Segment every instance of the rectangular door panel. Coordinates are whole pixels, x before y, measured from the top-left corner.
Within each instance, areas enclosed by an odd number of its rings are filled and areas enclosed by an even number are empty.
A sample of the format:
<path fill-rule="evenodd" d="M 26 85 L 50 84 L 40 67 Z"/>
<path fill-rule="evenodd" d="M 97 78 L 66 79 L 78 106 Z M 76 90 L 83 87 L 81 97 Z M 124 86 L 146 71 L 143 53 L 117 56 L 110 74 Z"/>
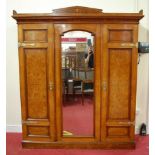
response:
<path fill-rule="evenodd" d="M 109 40 L 108 38 L 109 42 L 108 40 L 109 44 L 111 42 L 115 43 L 113 42 L 132 42 L 133 40 L 133 31 L 130 29 L 120 30 L 122 29 L 109 29 Z"/>
<path fill-rule="evenodd" d="M 47 90 L 48 92 L 47 83 L 47 49 L 25 49 L 24 51 L 25 57 L 25 61 L 26 79 L 26 83 L 27 89 L 26 87 L 27 97 L 27 108 L 28 116 L 26 116 L 30 119 L 47 119 L 49 114 L 48 113 L 48 105 Z"/>
<path fill-rule="evenodd" d="M 130 84 L 131 78 L 131 49 L 109 49 L 108 54 L 109 52 L 109 80 L 108 85 L 109 89 L 108 101 L 108 109 L 107 119 L 110 120 L 117 120 L 122 119 L 129 120 L 130 112 L 130 103 L 131 93 L 130 95 L 131 87 L 131 82 Z"/>
<path fill-rule="evenodd" d="M 48 40 L 48 34 L 47 36 L 48 33 L 46 28 L 45 30 L 43 29 L 38 30 L 32 29 L 28 30 L 24 30 L 24 33 L 23 38 L 24 42 L 33 42 L 31 41 L 36 42 L 47 42 Z"/>

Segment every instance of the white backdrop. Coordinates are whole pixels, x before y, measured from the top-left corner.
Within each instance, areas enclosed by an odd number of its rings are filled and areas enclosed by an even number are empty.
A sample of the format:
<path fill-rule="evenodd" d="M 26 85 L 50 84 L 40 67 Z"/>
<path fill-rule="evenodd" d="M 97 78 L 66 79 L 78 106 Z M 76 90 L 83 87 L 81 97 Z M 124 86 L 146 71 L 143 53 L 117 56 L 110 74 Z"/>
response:
<path fill-rule="evenodd" d="M 6 49 L 7 51 L 6 67 L 7 75 L 6 82 L 7 82 L 6 86 L 7 90 L 6 94 L 7 108 L 6 106 L 7 112 L 6 120 L 7 126 L 7 132 L 21 132 L 21 117 L 19 83 L 19 67 L 18 60 L 17 37 L 17 28 L 16 21 L 11 18 L 12 13 L 13 9 L 20 13 L 50 13 L 54 9 L 71 6 L 77 6 L 75 5 L 90 7 L 98 8 L 103 10 L 103 12 L 137 12 L 143 8 L 145 17 L 140 21 L 139 32 L 139 41 L 148 41 L 148 0 L 75 0 L 77 1 L 69 0 L 29 0 L 31 1 L 25 0 L 7 0 L 7 35 L 6 33 L 7 41 Z M 140 58 L 140 63 L 138 66 L 138 72 L 137 93 L 136 128 L 136 132 L 138 132 L 139 125 L 143 122 L 148 124 L 148 101 L 149 103 L 148 94 L 148 89 L 149 85 L 148 76 L 148 63 L 149 59 L 148 54 L 143 54 Z"/>

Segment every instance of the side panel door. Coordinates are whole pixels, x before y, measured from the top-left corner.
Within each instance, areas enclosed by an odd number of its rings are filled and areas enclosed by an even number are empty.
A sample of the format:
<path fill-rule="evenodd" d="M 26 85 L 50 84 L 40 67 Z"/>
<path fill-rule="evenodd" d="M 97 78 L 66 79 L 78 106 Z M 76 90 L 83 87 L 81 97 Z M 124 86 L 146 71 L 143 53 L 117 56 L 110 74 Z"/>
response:
<path fill-rule="evenodd" d="M 19 55 L 20 77 L 21 103 L 22 109 L 22 116 L 23 138 L 24 141 L 28 140 L 35 141 L 54 141 L 55 130 L 54 99 L 54 56 L 53 29 L 53 25 L 43 24 L 19 24 L 18 30 L 19 30 L 18 34 L 19 48 Z"/>
<path fill-rule="evenodd" d="M 102 96 L 102 107 L 101 111 L 102 115 L 102 125 L 101 130 L 103 131 L 101 137 L 101 141 L 118 142 L 133 142 L 134 140 L 135 113 L 136 93 L 137 64 L 137 25 L 119 24 L 103 24 L 102 27 L 102 36 L 103 40 L 102 45 L 101 66 L 102 88 L 101 92 Z"/>

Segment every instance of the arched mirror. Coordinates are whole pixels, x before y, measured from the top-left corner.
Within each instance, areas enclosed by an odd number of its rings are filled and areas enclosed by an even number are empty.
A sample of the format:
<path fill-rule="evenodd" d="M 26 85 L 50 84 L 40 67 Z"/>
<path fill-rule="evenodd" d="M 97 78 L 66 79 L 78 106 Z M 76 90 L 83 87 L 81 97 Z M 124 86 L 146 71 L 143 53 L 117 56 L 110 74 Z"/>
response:
<path fill-rule="evenodd" d="M 62 130 L 63 137 L 70 136 L 94 136 L 94 37 L 91 33 L 84 31 L 70 31 L 65 33 L 61 38 L 61 67 L 62 75 L 61 73 L 62 83 Z"/>

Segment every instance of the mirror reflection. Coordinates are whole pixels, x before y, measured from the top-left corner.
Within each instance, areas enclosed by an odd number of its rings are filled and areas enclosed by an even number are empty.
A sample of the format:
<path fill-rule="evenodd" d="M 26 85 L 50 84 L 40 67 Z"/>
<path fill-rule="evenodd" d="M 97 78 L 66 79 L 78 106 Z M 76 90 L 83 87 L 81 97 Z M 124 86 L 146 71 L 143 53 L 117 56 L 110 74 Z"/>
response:
<path fill-rule="evenodd" d="M 86 32 L 82 31 L 71 31 L 66 33 L 61 37 L 61 41 L 62 69 L 62 113 L 63 113 L 62 117 L 63 136 L 93 136 L 94 132 L 94 38 L 91 33 Z"/>

